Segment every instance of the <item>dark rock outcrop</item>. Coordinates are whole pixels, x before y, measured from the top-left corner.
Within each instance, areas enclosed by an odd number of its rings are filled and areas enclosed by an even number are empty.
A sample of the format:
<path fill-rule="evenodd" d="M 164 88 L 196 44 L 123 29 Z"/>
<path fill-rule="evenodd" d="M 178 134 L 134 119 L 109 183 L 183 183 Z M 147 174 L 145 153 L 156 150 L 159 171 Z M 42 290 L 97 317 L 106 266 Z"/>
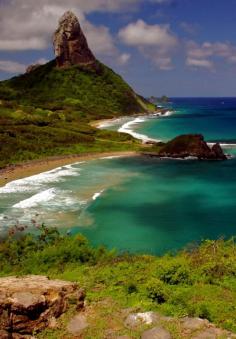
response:
<path fill-rule="evenodd" d="M 220 144 L 216 144 L 211 148 L 204 139 L 204 137 L 200 134 L 194 135 L 191 134 L 187 135 L 182 135 L 177 137 L 163 145 L 159 146 L 156 151 L 147 153 L 145 151 L 145 155 L 157 157 L 177 158 L 181 158 L 194 157 L 200 160 L 226 160 L 227 158 L 222 149 Z"/>
<path fill-rule="evenodd" d="M 41 66 L 41 64 L 31 64 L 33 65 L 29 65 L 26 69 L 26 73 L 31 73 L 32 72 Z"/>
<path fill-rule="evenodd" d="M 29 276 L 21 278 L 12 277 L 4 278 L 0 278 L 0 336 L 2 339 L 5 332 L 7 338 L 21 338 L 27 338 L 27 336 L 42 330 L 52 324 L 52 320 L 59 317 L 62 313 L 66 311 L 68 306 L 68 300 L 78 291 L 78 286 L 73 283 L 57 280 L 50 280 L 46 277 L 42 276 Z"/>
<path fill-rule="evenodd" d="M 58 67 L 66 67 L 74 65 L 95 65 L 96 60 L 93 54 L 89 48 L 86 38 L 80 26 L 78 19 L 73 12 L 67 11 L 62 17 L 59 21 L 59 26 L 55 33 L 53 41 L 55 54 Z"/>

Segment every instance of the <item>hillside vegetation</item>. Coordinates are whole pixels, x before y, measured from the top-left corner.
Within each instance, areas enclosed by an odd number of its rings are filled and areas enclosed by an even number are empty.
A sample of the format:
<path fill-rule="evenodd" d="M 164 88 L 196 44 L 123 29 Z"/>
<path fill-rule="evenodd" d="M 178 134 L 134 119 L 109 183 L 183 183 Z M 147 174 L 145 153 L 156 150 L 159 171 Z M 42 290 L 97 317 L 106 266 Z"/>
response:
<path fill-rule="evenodd" d="M 31 72 L 0 83 L 0 167 L 24 161 L 53 155 L 70 154 L 77 154 L 90 152 L 131 150 L 136 149 L 138 143 L 130 136 L 114 132 L 100 131 L 90 126 L 89 122 L 96 119 L 111 118 L 118 116 L 145 112 L 154 108 L 138 95 L 125 83 L 123 79 L 107 67 L 98 62 L 97 70 L 76 66 L 60 69 L 55 67 L 55 60 L 39 67 Z"/>
<path fill-rule="evenodd" d="M 66 110 L 71 110 L 76 111 L 78 115 L 88 121 L 92 119 L 108 118 L 117 116 L 144 112 L 155 107 L 142 98 L 138 96 L 122 78 L 107 67 L 97 61 L 97 69 L 92 69 L 88 67 L 77 65 L 66 68 L 57 68 L 54 60 L 44 65 L 43 65 L 31 72 L 0 83 L 0 98 L 6 100 L 14 101 L 21 104 L 48 109 L 55 111 Z"/>
<path fill-rule="evenodd" d="M 118 254 L 114 251 L 109 251 L 102 247 L 98 248 L 92 247 L 85 238 L 80 235 L 73 237 L 64 236 L 59 234 L 56 229 L 49 229 L 43 226 L 38 228 L 34 236 L 29 234 L 16 238 L 12 235 L 0 243 L 0 271 L 2 276 L 28 274 L 45 274 L 53 278 L 59 278 L 72 281 L 77 281 L 87 292 L 86 302 L 88 308 L 92 307 L 97 311 L 93 316 L 94 323 L 89 338 L 103 338 L 104 331 L 107 327 L 107 320 L 111 315 L 119 314 L 120 310 L 132 307 L 141 312 L 154 310 L 169 316 L 181 317 L 186 316 L 200 317 L 207 319 L 220 327 L 236 332 L 236 245 L 234 239 L 229 240 L 205 241 L 199 246 L 193 246 L 174 255 L 168 254 L 162 257 L 157 257 L 145 255 Z M 63 338 L 63 327 L 53 335 L 53 331 L 42 334 L 42 338 Z"/>

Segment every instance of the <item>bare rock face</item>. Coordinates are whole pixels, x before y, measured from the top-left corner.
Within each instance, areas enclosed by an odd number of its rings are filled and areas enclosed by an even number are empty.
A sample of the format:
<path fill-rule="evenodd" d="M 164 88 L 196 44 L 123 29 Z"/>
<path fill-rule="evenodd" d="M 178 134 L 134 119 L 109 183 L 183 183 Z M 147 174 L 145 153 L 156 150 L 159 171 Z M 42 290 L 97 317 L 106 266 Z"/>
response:
<path fill-rule="evenodd" d="M 55 54 L 58 67 L 66 67 L 78 64 L 79 65 L 91 65 L 95 64 L 96 60 L 93 54 L 89 48 L 86 38 L 81 28 L 77 17 L 71 11 L 67 11 L 62 17 L 59 21 L 59 26 L 54 35 L 53 41 Z"/>
<path fill-rule="evenodd" d="M 28 276 L 20 278 L 14 277 L 0 278 L 0 327 L 2 334 L 0 331 L 0 337 L 4 338 L 3 334 L 5 333 L 7 338 L 27 338 L 34 333 L 44 329 L 50 325 L 51 321 L 60 316 L 68 308 L 68 299 L 76 293 L 78 289 L 77 285 L 73 283 L 57 280 L 50 280 L 46 277 L 42 276 Z"/>

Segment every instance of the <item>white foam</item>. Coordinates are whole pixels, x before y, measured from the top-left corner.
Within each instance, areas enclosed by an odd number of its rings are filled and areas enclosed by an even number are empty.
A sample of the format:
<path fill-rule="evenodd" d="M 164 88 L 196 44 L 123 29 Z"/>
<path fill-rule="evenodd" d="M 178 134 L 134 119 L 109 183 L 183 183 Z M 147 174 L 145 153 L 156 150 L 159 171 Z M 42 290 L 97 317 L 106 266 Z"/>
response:
<path fill-rule="evenodd" d="M 101 196 L 101 195 L 104 191 L 105 190 L 101 190 L 101 191 L 94 194 L 92 198 L 94 201 L 99 197 Z"/>
<path fill-rule="evenodd" d="M 222 143 L 220 143 L 220 146 L 225 149 L 236 148 L 236 144 Z M 208 143 L 206 144 L 210 147 L 214 146 L 217 142 L 213 142 L 215 143 Z"/>
<path fill-rule="evenodd" d="M 56 195 L 56 191 L 53 187 L 49 189 L 36 194 L 29 198 L 22 201 L 21 201 L 13 206 L 13 208 L 18 208 L 23 209 L 35 207 L 40 203 L 48 202 L 49 201 L 53 199 Z"/>
<path fill-rule="evenodd" d="M 147 120 L 146 118 L 142 117 L 143 118 L 138 117 L 133 120 L 127 122 L 123 125 L 120 127 L 118 131 L 122 133 L 126 133 L 129 134 L 135 138 L 143 141 L 144 143 L 148 141 L 153 141 L 157 142 L 161 140 L 153 139 L 152 139 L 145 135 L 135 132 L 131 129 L 131 126 L 133 126 L 143 122 Z"/>
<path fill-rule="evenodd" d="M 52 170 L 28 177 L 21 179 L 15 180 L 8 183 L 4 186 L 0 188 L 0 194 L 3 193 L 29 192 L 34 190 L 45 184 L 60 181 L 63 177 L 70 176 L 78 176 L 79 174 L 79 168 L 73 168 L 72 165 L 68 165 L 60 167 L 59 167 Z"/>
<path fill-rule="evenodd" d="M 163 116 L 170 116 L 174 114 L 174 111 L 167 111 L 163 114 L 161 115 Z"/>
<path fill-rule="evenodd" d="M 120 158 L 124 157 L 122 155 L 119 155 L 115 156 L 110 156 L 99 158 L 102 160 L 111 159 Z"/>
<path fill-rule="evenodd" d="M 222 143 L 220 145 L 224 148 L 236 148 L 236 144 L 232 144 Z"/>

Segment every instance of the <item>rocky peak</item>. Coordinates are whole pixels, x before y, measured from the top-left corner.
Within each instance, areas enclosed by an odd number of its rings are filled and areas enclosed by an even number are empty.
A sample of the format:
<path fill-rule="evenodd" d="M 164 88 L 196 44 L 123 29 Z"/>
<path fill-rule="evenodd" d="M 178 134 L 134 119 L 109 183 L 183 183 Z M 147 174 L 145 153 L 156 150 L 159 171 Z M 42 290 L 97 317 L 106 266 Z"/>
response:
<path fill-rule="evenodd" d="M 54 50 L 58 67 L 65 67 L 75 65 L 94 65 L 96 60 L 88 45 L 86 38 L 82 30 L 78 19 L 74 13 L 68 10 L 61 18 L 59 21 L 59 26 L 54 35 L 53 42 L 54 46 Z"/>

